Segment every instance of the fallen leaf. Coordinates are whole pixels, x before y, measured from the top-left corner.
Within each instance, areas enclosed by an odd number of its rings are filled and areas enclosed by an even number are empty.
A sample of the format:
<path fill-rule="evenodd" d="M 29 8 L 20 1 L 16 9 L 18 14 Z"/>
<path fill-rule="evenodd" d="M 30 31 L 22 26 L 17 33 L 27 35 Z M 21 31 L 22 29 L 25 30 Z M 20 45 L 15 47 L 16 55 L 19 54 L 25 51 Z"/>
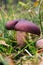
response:
<path fill-rule="evenodd" d="M 5 61 L 7 61 L 9 65 L 15 65 L 14 61 L 9 57 L 5 57 Z"/>
<path fill-rule="evenodd" d="M 39 65 L 43 65 L 43 56 L 39 64 Z"/>
<path fill-rule="evenodd" d="M 34 7 L 37 7 L 39 5 L 39 1 L 35 1 L 37 2 L 34 2 Z"/>
<path fill-rule="evenodd" d="M 10 46 L 7 44 L 6 43 L 4 40 L 0 40 L 0 44 L 6 46 Z"/>

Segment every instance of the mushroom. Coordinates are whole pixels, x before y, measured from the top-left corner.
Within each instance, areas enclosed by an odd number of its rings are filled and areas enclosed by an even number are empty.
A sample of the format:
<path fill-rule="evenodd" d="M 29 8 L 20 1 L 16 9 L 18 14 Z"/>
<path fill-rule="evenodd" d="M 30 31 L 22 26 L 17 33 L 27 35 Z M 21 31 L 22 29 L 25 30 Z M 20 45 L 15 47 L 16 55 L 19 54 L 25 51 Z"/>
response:
<path fill-rule="evenodd" d="M 41 39 L 36 42 L 36 47 L 39 48 L 43 48 L 43 39 Z"/>
<path fill-rule="evenodd" d="M 22 20 L 16 20 L 7 22 L 6 24 L 6 28 L 9 30 L 13 29 L 12 30 L 20 31 L 27 32 L 35 34 L 40 35 L 40 31 L 39 27 L 35 24 L 29 21 L 21 19 Z"/>
<path fill-rule="evenodd" d="M 22 19 L 18 19 L 20 20 L 15 20 L 7 22 L 5 26 L 6 28 L 6 29 L 10 30 L 14 30 L 17 31 L 17 35 L 16 36 L 18 44 L 20 47 L 23 47 L 25 44 L 23 40 L 24 38 L 26 40 L 27 37 L 26 33 L 28 32 L 33 34 L 40 35 L 40 30 L 38 26 L 30 21 Z"/>

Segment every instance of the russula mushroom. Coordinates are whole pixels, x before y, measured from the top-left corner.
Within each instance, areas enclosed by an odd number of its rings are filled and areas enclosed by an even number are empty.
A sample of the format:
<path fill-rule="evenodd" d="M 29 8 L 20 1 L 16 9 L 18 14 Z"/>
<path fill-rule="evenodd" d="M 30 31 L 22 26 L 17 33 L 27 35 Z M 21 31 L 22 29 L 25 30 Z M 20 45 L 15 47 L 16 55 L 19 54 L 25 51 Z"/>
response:
<path fill-rule="evenodd" d="M 18 19 L 20 20 L 15 20 L 7 22 L 5 26 L 6 26 L 6 29 L 11 30 L 16 30 L 17 32 L 17 41 L 21 48 L 24 44 L 24 42 L 22 38 L 26 39 L 26 34 L 27 32 L 32 33 L 38 35 L 40 35 L 40 31 L 39 27 L 35 24 L 29 21 L 22 19 Z"/>
<path fill-rule="evenodd" d="M 43 48 L 43 39 L 41 39 L 36 42 L 36 47 L 39 48 Z"/>

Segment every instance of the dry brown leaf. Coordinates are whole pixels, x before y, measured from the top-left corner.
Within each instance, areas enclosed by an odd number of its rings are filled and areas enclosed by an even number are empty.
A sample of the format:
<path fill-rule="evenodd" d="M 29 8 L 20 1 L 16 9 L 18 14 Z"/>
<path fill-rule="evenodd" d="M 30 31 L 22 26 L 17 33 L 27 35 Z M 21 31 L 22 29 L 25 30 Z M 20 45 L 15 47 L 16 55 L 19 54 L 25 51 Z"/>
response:
<path fill-rule="evenodd" d="M 43 61 L 41 61 L 39 65 L 43 65 Z"/>
<path fill-rule="evenodd" d="M 39 64 L 39 65 L 43 65 L 43 56 Z"/>
<path fill-rule="evenodd" d="M 5 57 L 5 59 L 8 63 L 10 65 L 16 65 L 14 61 L 9 57 Z"/>
<path fill-rule="evenodd" d="M 25 61 L 21 64 L 24 65 L 33 65 L 31 61 L 29 60 Z"/>

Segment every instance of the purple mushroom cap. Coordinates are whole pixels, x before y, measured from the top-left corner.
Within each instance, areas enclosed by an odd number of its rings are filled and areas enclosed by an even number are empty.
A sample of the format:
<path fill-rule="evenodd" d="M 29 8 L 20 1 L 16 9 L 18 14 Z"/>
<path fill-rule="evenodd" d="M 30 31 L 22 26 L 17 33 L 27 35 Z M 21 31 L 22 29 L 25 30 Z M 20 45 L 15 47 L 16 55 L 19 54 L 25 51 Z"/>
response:
<path fill-rule="evenodd" d="M 27 32 L 35 34 L 40 35 L 40 29 L 37 25 L 32 22 L 26 20 L 20 19 L 21 20 L 16 20 L 10 21 L 6 23 L 6 29 L 10 30 L 14 30 L 19 31 Z"/>
<path fill-rule="evenodd" d="M 8 21 L 5 25 L 5 28 L 9 30 L 14 30 L 14 26 L 18 23 L 18 20 L 10 20 L 12 21 Z"/>

